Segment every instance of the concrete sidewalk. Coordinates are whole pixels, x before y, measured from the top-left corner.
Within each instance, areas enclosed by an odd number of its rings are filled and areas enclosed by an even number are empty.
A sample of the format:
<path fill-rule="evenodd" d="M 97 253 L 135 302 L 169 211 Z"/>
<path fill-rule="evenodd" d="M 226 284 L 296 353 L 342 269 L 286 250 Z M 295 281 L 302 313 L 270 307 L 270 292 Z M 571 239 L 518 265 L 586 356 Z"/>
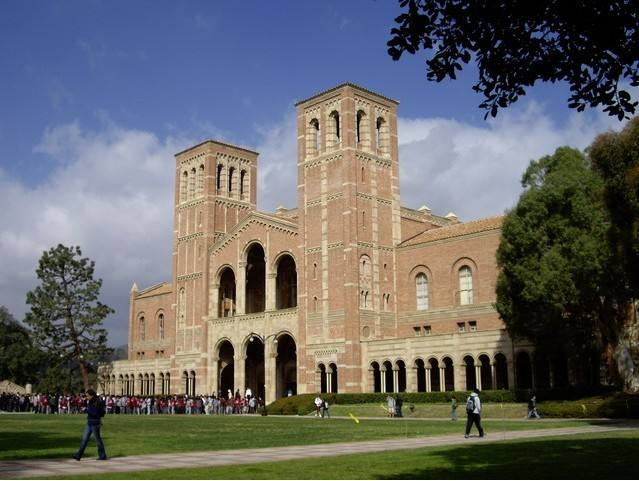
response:
<path fill-rule="evenodd" d="M 298 446 L 178 453 L 121 457 L 102 461 L 86 458 L 79 462 L 72 459 L 56 459 L 13 461 L 0 461 L 0 479 L 11 479 L 18 478 L 41 479 L 61 475 L 77 476 L 83 474 L 96 474 L 116 472 L 126 472 L 172 468 L 190 468 L 281 461 L 317 457 L 431 447 L 495 442 L 500 441 L 616 431 L 632 429 L 636 429 L 636 424 L 625 423 L 606 426 L 589 426 L 518 431 L 490 432 L 483 439 L 476 436 L 466 439 L 460 434 L 425 437 L 398 438 L 372 441 Z"/>

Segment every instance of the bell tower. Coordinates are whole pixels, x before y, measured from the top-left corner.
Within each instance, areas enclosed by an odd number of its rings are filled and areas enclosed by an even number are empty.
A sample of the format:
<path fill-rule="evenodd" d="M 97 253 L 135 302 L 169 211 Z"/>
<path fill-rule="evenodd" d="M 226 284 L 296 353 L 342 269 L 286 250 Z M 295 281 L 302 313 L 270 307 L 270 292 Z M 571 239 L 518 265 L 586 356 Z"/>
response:
<path fill-rule="evenodd" d="M 362 355 L 363 341 L 383 338 L 395 331 L 395 247 L 401 240 L 400 221 L 398 149 L 397 138 L 397 102 L 353 84 L 346 83 L 297 103 L 298 149 L 298 187 L 299 229 L 304 262 L 298 268 L 300 300 L 298 307 L 300 342 L 300 379 L 311 389 L 324 383 L 328 392 L 350 392 L 359 390 L 363 374 Z"/>

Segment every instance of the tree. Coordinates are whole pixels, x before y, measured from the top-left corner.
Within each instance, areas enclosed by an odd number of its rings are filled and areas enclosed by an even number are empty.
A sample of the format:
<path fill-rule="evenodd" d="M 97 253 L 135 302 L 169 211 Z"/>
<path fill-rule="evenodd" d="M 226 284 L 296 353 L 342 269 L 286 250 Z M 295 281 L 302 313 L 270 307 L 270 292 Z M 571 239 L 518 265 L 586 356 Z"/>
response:
<path fill-rule="evenodd" d="M 632 100 L 630 94 L 619 85 L 623 79 L 633 86 L 639 86 L 639 9 L 635 0 L 579 0 L 575 1 L 545 0 L 530 1 L 526 0 L 399 0 L 401 8 L 407 10 L 394 20 L 399 26 L 391 29 L 392 38 L 388 42 L 388 52 L 395 61 L 405 52 L 413 54 L 422 49 L 432 52 L 427 61 L 427 79 L 439 82 L 446 78 L 455 79 L 457 71 L 474 59 L 479 69 L 479 79 L 472 89 L 485 96 L 480 106 L 494 117 L 500 108 L 505 108 L 513 103 L 538 81 L 567 81 L 570 87 L 569 107 L 582 111 L 586 108 L 602 105 L 608 114 L 622 119 L 634 113 L 638 102 Z"/>
<path fill-rule="evenodd" d="M 32 328 L 36 342 L 57 363 L 78 364 L 85 390 L 89 388 L 89 363 L 111 351 L 106 345 L 107 339 L 107 332 L 101 325 L 106 316 L 115 311 L 98 301 L 98 297 L 102 283 L 102 279 L 93 280 L 94 262 L 82 257 L 80 247 L 67 247 L 60 244 L 42 255 L 36 272 L 41 284 L 27 294 L 27 303 L 32 307 L 26 318 L 26 323 Z"/>
<path fill-rule="evenodd" d="M 601 349 L 610 340 L 600 333 L 606 304 L 607 266 L 610 257 L 605 240 L 607 217 L 601 200 L 602 180 L 590 167 L 588 159 L 579 151 L 565 147 L 559 149 L 552 155 L 531 163 L 521 179 L 524 190 L 516 206 L 504 219 L 501 242 L 497 252 L 497 262 L 500 269 L 496 291 L 496 308 L 513 338 L 531 340 L 541 352 L 562 352 L 570 358 L 581 358 L 580 366 L 590 368 L 584 370 L 584 380 L 596 383 L 599 377 L 598 368 Z"/>
<path fill-rule="evenodd" d="M 19 323 L 4 306 L 0 306 L 0 380 L 8 379 L 18 384 L 23 385 L 36 379 L 40 370 L 42 359 L 42 354 L 38 349 L 34 347 L 28 329 Z"/>
<path fill-rule="evenodd" d="M 613 327 L 617 342 L 614 354 L 617 360 L 617 367 L 623 378 L 626 389 L 635 391 L 639 390 L 639 327 L 637 323 L 637 302 L 639 298 L 639 118 L 634 118 L 620 133 L 610 132 L 598 136 L 593 143 L 589 152 L 595 168 L 604 179 L 604 200 L 611 219 L 607 237 L 612 257 L 611 269 L 616 273 L 617 287 L 614 292 L 613 306 L 615 313 Z"/>

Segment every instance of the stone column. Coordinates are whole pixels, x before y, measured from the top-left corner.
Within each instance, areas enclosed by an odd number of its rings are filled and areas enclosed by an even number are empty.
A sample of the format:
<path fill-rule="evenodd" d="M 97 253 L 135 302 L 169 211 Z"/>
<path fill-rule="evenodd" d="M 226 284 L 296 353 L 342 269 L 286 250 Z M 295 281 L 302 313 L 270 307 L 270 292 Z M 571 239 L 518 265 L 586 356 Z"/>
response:
<path fill-rule="evenodd" d="M 406 367 L 407 383 L 407 392 L 417 392 L 418 388 L 417 371 L 417 367 L 413 366 Z"/>
<path fill-rule="evenodd" d="M 326 378 L 327 376 L 326 383 L 326 391 L 329 393 L 333 392 L 332 391 L 332 370 L 327 370 L 326 373 Z"/>
<path fill-rule="evenodd" d="M 397 368 L 393 368 L 393 392 L 397 393 L 398 391 L 399 393 L 399 372 Z"/>
<path fill-rule="evenodd" d="M 266 275 L 266 279 L 265 286 L 266 290 L 265 295 L 265 310 L 276 310 L 276 282 L 277 272 L 268 272 Z"/>
<path fill-rule="evenodd" d="M 476 387 L 478 389 L 481 391 L 482 389 L 481 370 L 481 366 L 477 365 L 475 367 Z"/>
<path fill-rule="evenodd" d="M 440 388 L 440 392 L 445 392 L 446 388 L 445 381 L 445 367 L 441 367 L 439 368 Z M 457 377 L 455 377 L 455 388 L 453 389 L 457 390 Z"/>
<path fill-rule="evenodd" d="M 491 362 L 490 366 L 491 370 L 491 374 L 492 388 L 493 390 L 497 389 L 497 385 L 496 368 L 495 362 Z"/>
<path fill-rule="evenodd" d="M 246 356 L 237 354 L 234 358 L 234 381 L 233 394 L 235 394 L 235 391 L 239 389 L 241 394 L 245 388 L 245 366 Z"/>
<path fill-rule="evenodd" d="M 386 380 L 387 372 L 385 367 L 381 367 L 380 370 L 380 383 L 381 391 L 382 393 L 386 393 Z"/>
<path fill-rule="evenodd" d="M 275 401 L 277 398 L 277 376 L 276 367 L 277 349 L 274 349 L 273 342 L 267 342 L 264 347 L 265 353 L 265 367 L 264 365 L 265 373 L 265 402 L 268 403 Z"/>
<path fill-rule="evenodd" d="M 210 389 L 214 395 L 218 396 L 219 392 L 219 357 L 213 357 L 210 362 L 209 368 L 210 374 Z"/>
<path fill-rule="evenodd" d="M 425 388 L 426 392 L 431 392 L 432 390 L 432 370 L 430 367 L 426 367 L 425 370 Z"/>
<path fill-rule="evenodd" d="M 241 315 L 245 314 L 246 310 L 246 262 L 241 260 L 238 264 L 238 268 L 236 284 L 236 302 L 237 300 L 236 313 L 237 315 Z"/>
<path fill-rule="evenodd" d="M 218 317 L 220 312 L 219 299 L 219 284 L 214 284 L 211 286 L 211 290 L 209 306 L 209 314 L 213 317 Z"/>

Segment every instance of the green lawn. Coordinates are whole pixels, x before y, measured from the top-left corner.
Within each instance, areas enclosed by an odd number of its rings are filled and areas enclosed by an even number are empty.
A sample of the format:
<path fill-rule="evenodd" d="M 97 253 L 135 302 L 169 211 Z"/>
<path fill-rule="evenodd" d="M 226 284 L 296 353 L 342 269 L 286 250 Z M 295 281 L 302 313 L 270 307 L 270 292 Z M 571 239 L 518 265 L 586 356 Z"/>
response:
<path fill-rule="evenodd" d="M 328 419 L 299 417 L 249 416 L 120 416 L 106 416 L 102 432 L 108 455 L 114 457 L 129 455 L 250 448 L 358 441 L 409 436 L 422 436 L 464 432 L 464 421 L 395 420 L 364 420 L 358 424 L 349 419 Z M 0 460 L 69 457 L 78 447 L 86 417 L 78 415 L 20 415 L 2 414 L 0 418 Z M 487 433 L 506 430 L 537 429 L 585 425 L 589 422 L 572 420 L 552 421 L 497 420 L 483 422 Z M 97 453 L 93 440 L 87 451 L 87 456 L 93 456 Z"/>
<path fill-rule="evenodd" d="M 88 479 L 94 478 L 107 479 L 460 479 L 635 479 L 639 470 L 639 430 L 621 432 L 542 438 L 527 440 L 476 444 L 367 454 L 337 456 L 330 459 L 322 458 L 211 468 L 177 469 L 80 476 L 74 474 L 73 478 Z"/>

